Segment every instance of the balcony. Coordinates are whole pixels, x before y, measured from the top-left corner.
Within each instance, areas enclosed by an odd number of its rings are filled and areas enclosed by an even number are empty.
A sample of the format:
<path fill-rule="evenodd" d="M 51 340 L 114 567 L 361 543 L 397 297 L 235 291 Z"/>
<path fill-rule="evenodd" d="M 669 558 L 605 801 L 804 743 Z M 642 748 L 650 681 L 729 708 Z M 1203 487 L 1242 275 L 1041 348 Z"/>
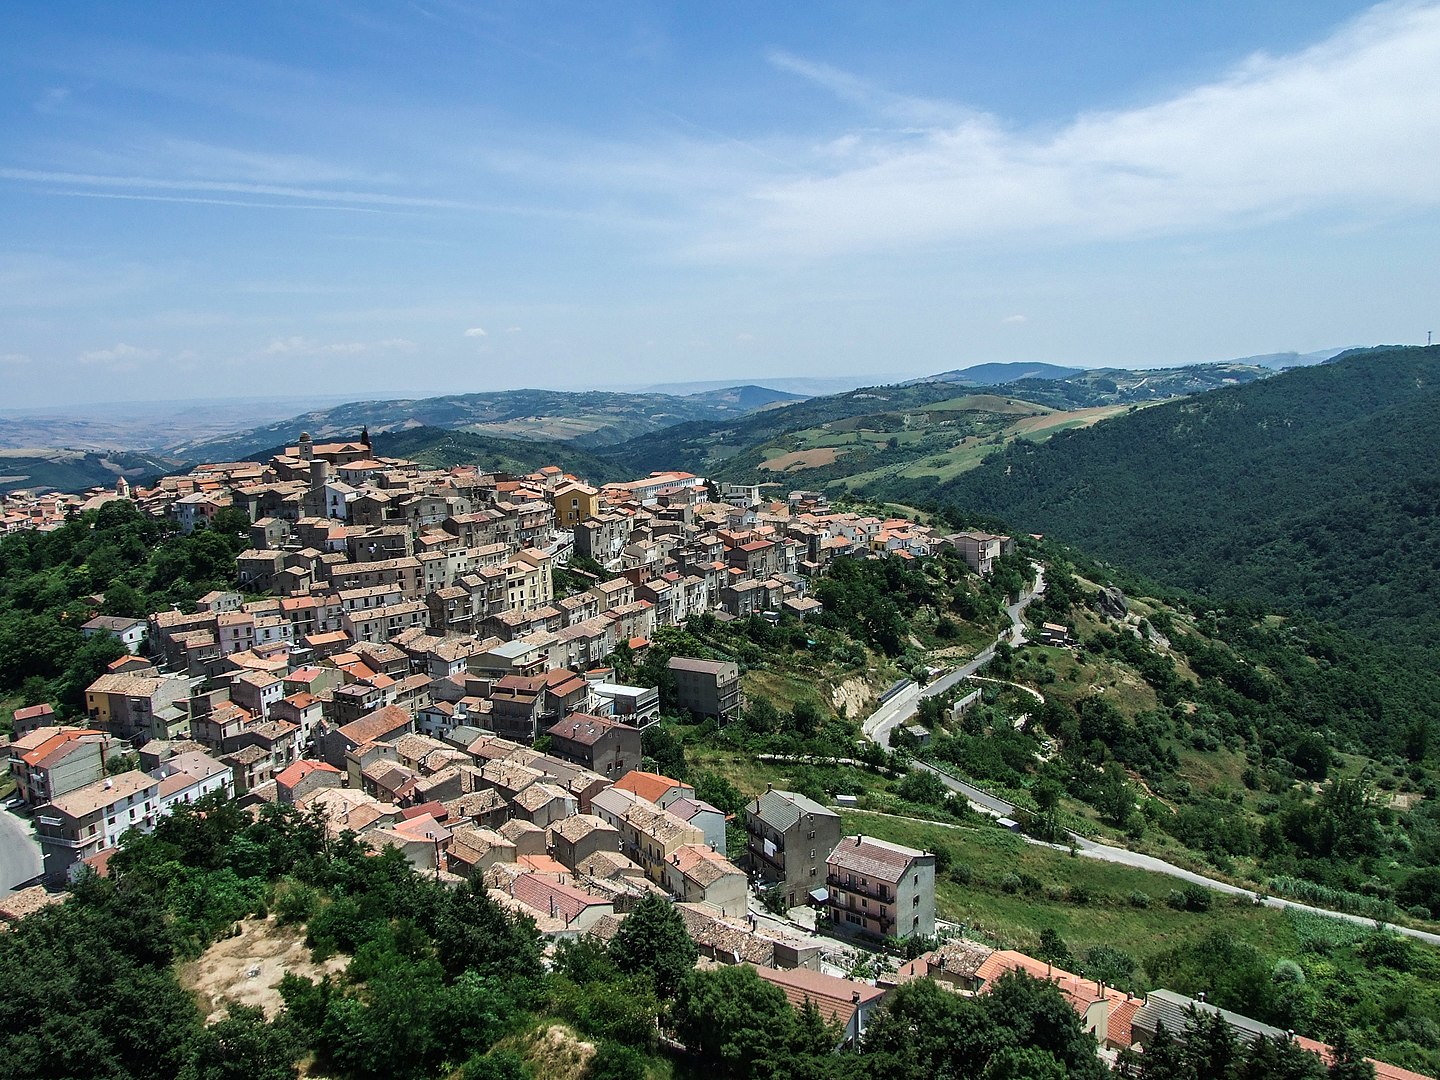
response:
<path fill-rule="evenodd" d="M 872 899 L 882 903 L 893 904 L 895 900 L 895 894 L 888 884 L 881 882 L 862 883 L 858 880 L 845 876 L 829 874 L 826 880 L 827 886 L 833 891 L 837 890 Z"/>

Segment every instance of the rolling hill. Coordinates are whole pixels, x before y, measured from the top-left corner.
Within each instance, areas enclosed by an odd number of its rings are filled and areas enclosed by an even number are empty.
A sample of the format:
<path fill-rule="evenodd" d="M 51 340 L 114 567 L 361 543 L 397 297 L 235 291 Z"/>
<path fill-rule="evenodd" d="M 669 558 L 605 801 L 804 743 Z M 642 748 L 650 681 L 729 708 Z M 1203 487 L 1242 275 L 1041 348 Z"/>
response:
<path fill-rule="evenodd" d="M 1352 351 L 1331 363 L 1288 371 L 1273 378 L 1135 412 L 1089 430 L 1064 433 L 1043 444 L 1017 441 L 974 470 L 945 481 L 886 485 L 888 497 L 936 502 L 1005 520 L 1018 529 L 1044 532 L 1160 581 L 1215 596 L 1247 598 L 1270 608 L 1313 615 L 1371 638 L 1395 644 L 1434 643 L 1440 594 L 1440 448 L 1435 411 L 1440 407 L 1440 347 Z"/>
<path fill-rule="evenodd" d="M 987 363 L 944 372 L 929 377 L 921 381 L 934 382 L 947 382 L 981 386 L 997 386 L 1024 379 L 1034 379 L 1058 381 L 1080 374 L 1082 369 L 1072 368 L 1045 363 L 1010 362 L 1006 363 Z"/>
<path fill-rule="evenodd" d="M 34 489 L 79 492 L 98 486 L 112 487 L 119 476 L 124 476 L 133 483 L 144 483 L 173 470 L 177 463 L 153 454 L 61 448 L 20 448 L 0 450 L 0 494 L 18 490 Z"/>
<path fill-rule="evenodd" d="M 569 442 L 582 447 L 613 445 L 641 434 L 684 422 L 738 418 L 754 411 L 800 400 L 799 396 L 756 386 L 739 386 L 682 397 L 667 395 L 531 390 L 350 403 L 304 413 L 285 420 L 222 437 L 169 448 L 169 452 L 191 462 L 244 459 L 272 446 L 290 444 L 305 430 L 317 439 L 351 437 L 365 426 L 374 434 L 422 427 L 443 428 L 503 438 Z"/>

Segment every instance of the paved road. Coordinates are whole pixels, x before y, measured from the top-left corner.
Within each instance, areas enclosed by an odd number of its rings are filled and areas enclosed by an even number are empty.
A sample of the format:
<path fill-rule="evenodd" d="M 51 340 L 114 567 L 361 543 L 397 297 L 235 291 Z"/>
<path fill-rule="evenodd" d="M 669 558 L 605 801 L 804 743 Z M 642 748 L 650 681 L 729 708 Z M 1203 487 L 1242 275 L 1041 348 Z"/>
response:
<path fill-rule="evenodd" d="M 996 646 L 992 643 L 961 667 L 951 670 L 922 689 L 913 683 L 908 683 L 883 704 L 862 723 L 862 732 L 866 737 L 889 749 L 891 732 L 914 717 L 921 698 L 937 696 L 946 692 L 977 672 L 993 659 Z M 996 640 L 1006 640 L 1013 648 L 1025 642 L 1024 609 L 1044 591 L 1043 567 L 1035 563 L 1036 587 L 1019 597 L 1016 603 L 1006 608 L 1012 626 Z"/>
<path fill-rule="evenodd" d="M 1376 924 L 1374 919 L 1321 908 L 1276 897 L 1259 895 L 1252 890 L 1202 875 L 1157 858 L 1070 834 L 1070 839 L 1078 855 L 1161 874 L 1230 895 L 1244 896 L 1274 909 L 1289 908 L 1368 926 Z M 912 683 L 894 696 L 861 724 L 864 735 L 888 750 L 890 732 L 913 717 L 921 697 L 940 694 L 976 672 L 993 658 L 993 644 L 967 663 L 926 687 L 923 692 Z M 1015 805 L 920 761 L 913 761 L 911 767 L 935 773 L 948 788 L 964 796 L 975 810 L 997 817 L 1012 817 Z M 1007 609 L 1013 625 L 1007 636 L 1013 646 L 1024 642 L 1023 611 L 1044 588 L 1043 574 L 1037 566 L 1037 584 L 1035 590 Z M 1398 934 L 1440 946 L 1440 935 L 1400 926 L 1391 926 Z M 1028 843 L 1067 851 L 1069 846 L 1052 844 L 1029 837 L 1022 837 Z"/>
<path fill-rule="evenodd" d="M 42 859 L 39 845 L 34 839 L 30 822 L 8 811 L 0 811 L 0 895 L 8 894 L 17 886 L 37 877 L 42 871 Z"/>

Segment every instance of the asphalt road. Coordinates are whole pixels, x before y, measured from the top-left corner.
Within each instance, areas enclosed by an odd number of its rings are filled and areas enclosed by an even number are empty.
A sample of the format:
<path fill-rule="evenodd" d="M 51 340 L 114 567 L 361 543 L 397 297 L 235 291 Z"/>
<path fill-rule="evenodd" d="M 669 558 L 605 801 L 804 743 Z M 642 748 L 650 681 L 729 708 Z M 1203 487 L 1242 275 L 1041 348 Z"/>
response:
<path fill-rule="evenodd" d="M 34 837 L 29 821 L 9 811 L 0 811 L 0 895 L 6 895 L 19 886 L 42 873 L 42 860 L 40 848 Z"/>
<path fill-rule="evenodd" d="M 1373 919 L 1258 894 L 1252 890 L 1190 871 L 1152 856 L 1101 843 L 1071 833 L 1071 840 L 1077 855 L 1157 873 L 1229 895 L 1244 896 L 1269 908 L 1289 908 L 1369 926 L 1376 924 Z M 992 644 L 963 666 L 952 671 L 923 689 L 909 683 L 861 724 L 864 735 L 888 750 L 892 729 L 912 719 L 921 697 L 939 695 L 979 670 L 993 658 L 995 648 Z M 1012 817 L 1015 805 L 918 760 L 911 767 L 935 773 L 949 789 L 963 795 L 976 810 L 997 817 Z M 1013 626 L 1005 637 L 1015 646 L 1024 642 L 1023 609 L 1044 589 L 1043 571 L 1038 571 L 1035 590 L 1007 609 Z M 1440 946 L 1440 935 L 1404 927 L 1390 926 L 1398 934 Z M 1050 844 L 1025 836 L 1028 843 L 1069 851 L 1068 845 Z"/>
<path fill-rule="evenodd" d="M 862 724 L 863 735 L 889 749 L 891 732 L 898 726 L 908 722 L 916 713 L 921 698 L 937 696 L 946 692 L 980 670 L 994 658 L 995 646 L 993 642 L 965 664 L 946 673 L 922 689 L 914 683 L 908 683 L 877 709 Z M 1006 610 L 1012 626 L 997 639 L 1006 641 L 1013 647 L 1025 642 L 1024 609 L 1044 591 L 1043 568 L 1036 564 L 1036 583 L 1034 589 L 1024 594 Z"/>

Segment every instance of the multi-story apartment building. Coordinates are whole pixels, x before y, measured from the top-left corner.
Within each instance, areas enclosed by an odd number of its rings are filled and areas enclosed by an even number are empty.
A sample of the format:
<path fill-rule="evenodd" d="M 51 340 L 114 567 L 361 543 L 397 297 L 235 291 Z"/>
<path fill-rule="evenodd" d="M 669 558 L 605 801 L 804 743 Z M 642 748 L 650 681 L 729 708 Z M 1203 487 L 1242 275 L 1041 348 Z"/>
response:
<path fill-rule="evenodd" d="M 188 722 L 187 704 L 190 686 L 188 678 L 176 675 L 107 674 L 101 676 L 86 689 L 86 709 L 92 721 L 118 738 L 141 740 L 168 739 Z"/>
<path fill-rule="evenodd" d="M 36 729 L 17 739 L 10 746 L 9 768 L 22 798 L 32 808 L 103 778 L 111 739 L 106 733 L 92 729 L 49 726 Z"/>
<path fill-rule="evenodd" d="M 844 837 L 827 858 L 827 917 L 834 930 L 877 937 L 902 939 L 914 935 L 933 936 L 935 924 L 935 855 L 866 836 Z"/>
<path fill-rule="evenodd" d="M 778 885 L 787 908 L 806 905 L 810 893 L 825 887 L 826 859 L 841 839 L 841 822 L 837 813 L 799 793 L 770 789 L 746 806 L 745 822 L 750 867 L 762 884 Z"/>
<path fill-rule="evenodd" d="M 733 718 L 743 706 L 738 665 L 730 661 L 715 661 L 676 656 L 670 659 L 668 667 L 675 677 L 677 705 L 699 716 L 715 717 L 723 723 Z"/>
<path fill-rule="evenodd" d="M 115 846 L 124 832 L 133 827 L 146 832 L 153 828 L 160 809 L 159 793 L 161 780 L 136 770 L 98 780 L 53 799 L 35 812 L 35 830 L 42 850 L 46 877 L 60 882 L 72 875 L 78 863 L 105 848 Z"/>

